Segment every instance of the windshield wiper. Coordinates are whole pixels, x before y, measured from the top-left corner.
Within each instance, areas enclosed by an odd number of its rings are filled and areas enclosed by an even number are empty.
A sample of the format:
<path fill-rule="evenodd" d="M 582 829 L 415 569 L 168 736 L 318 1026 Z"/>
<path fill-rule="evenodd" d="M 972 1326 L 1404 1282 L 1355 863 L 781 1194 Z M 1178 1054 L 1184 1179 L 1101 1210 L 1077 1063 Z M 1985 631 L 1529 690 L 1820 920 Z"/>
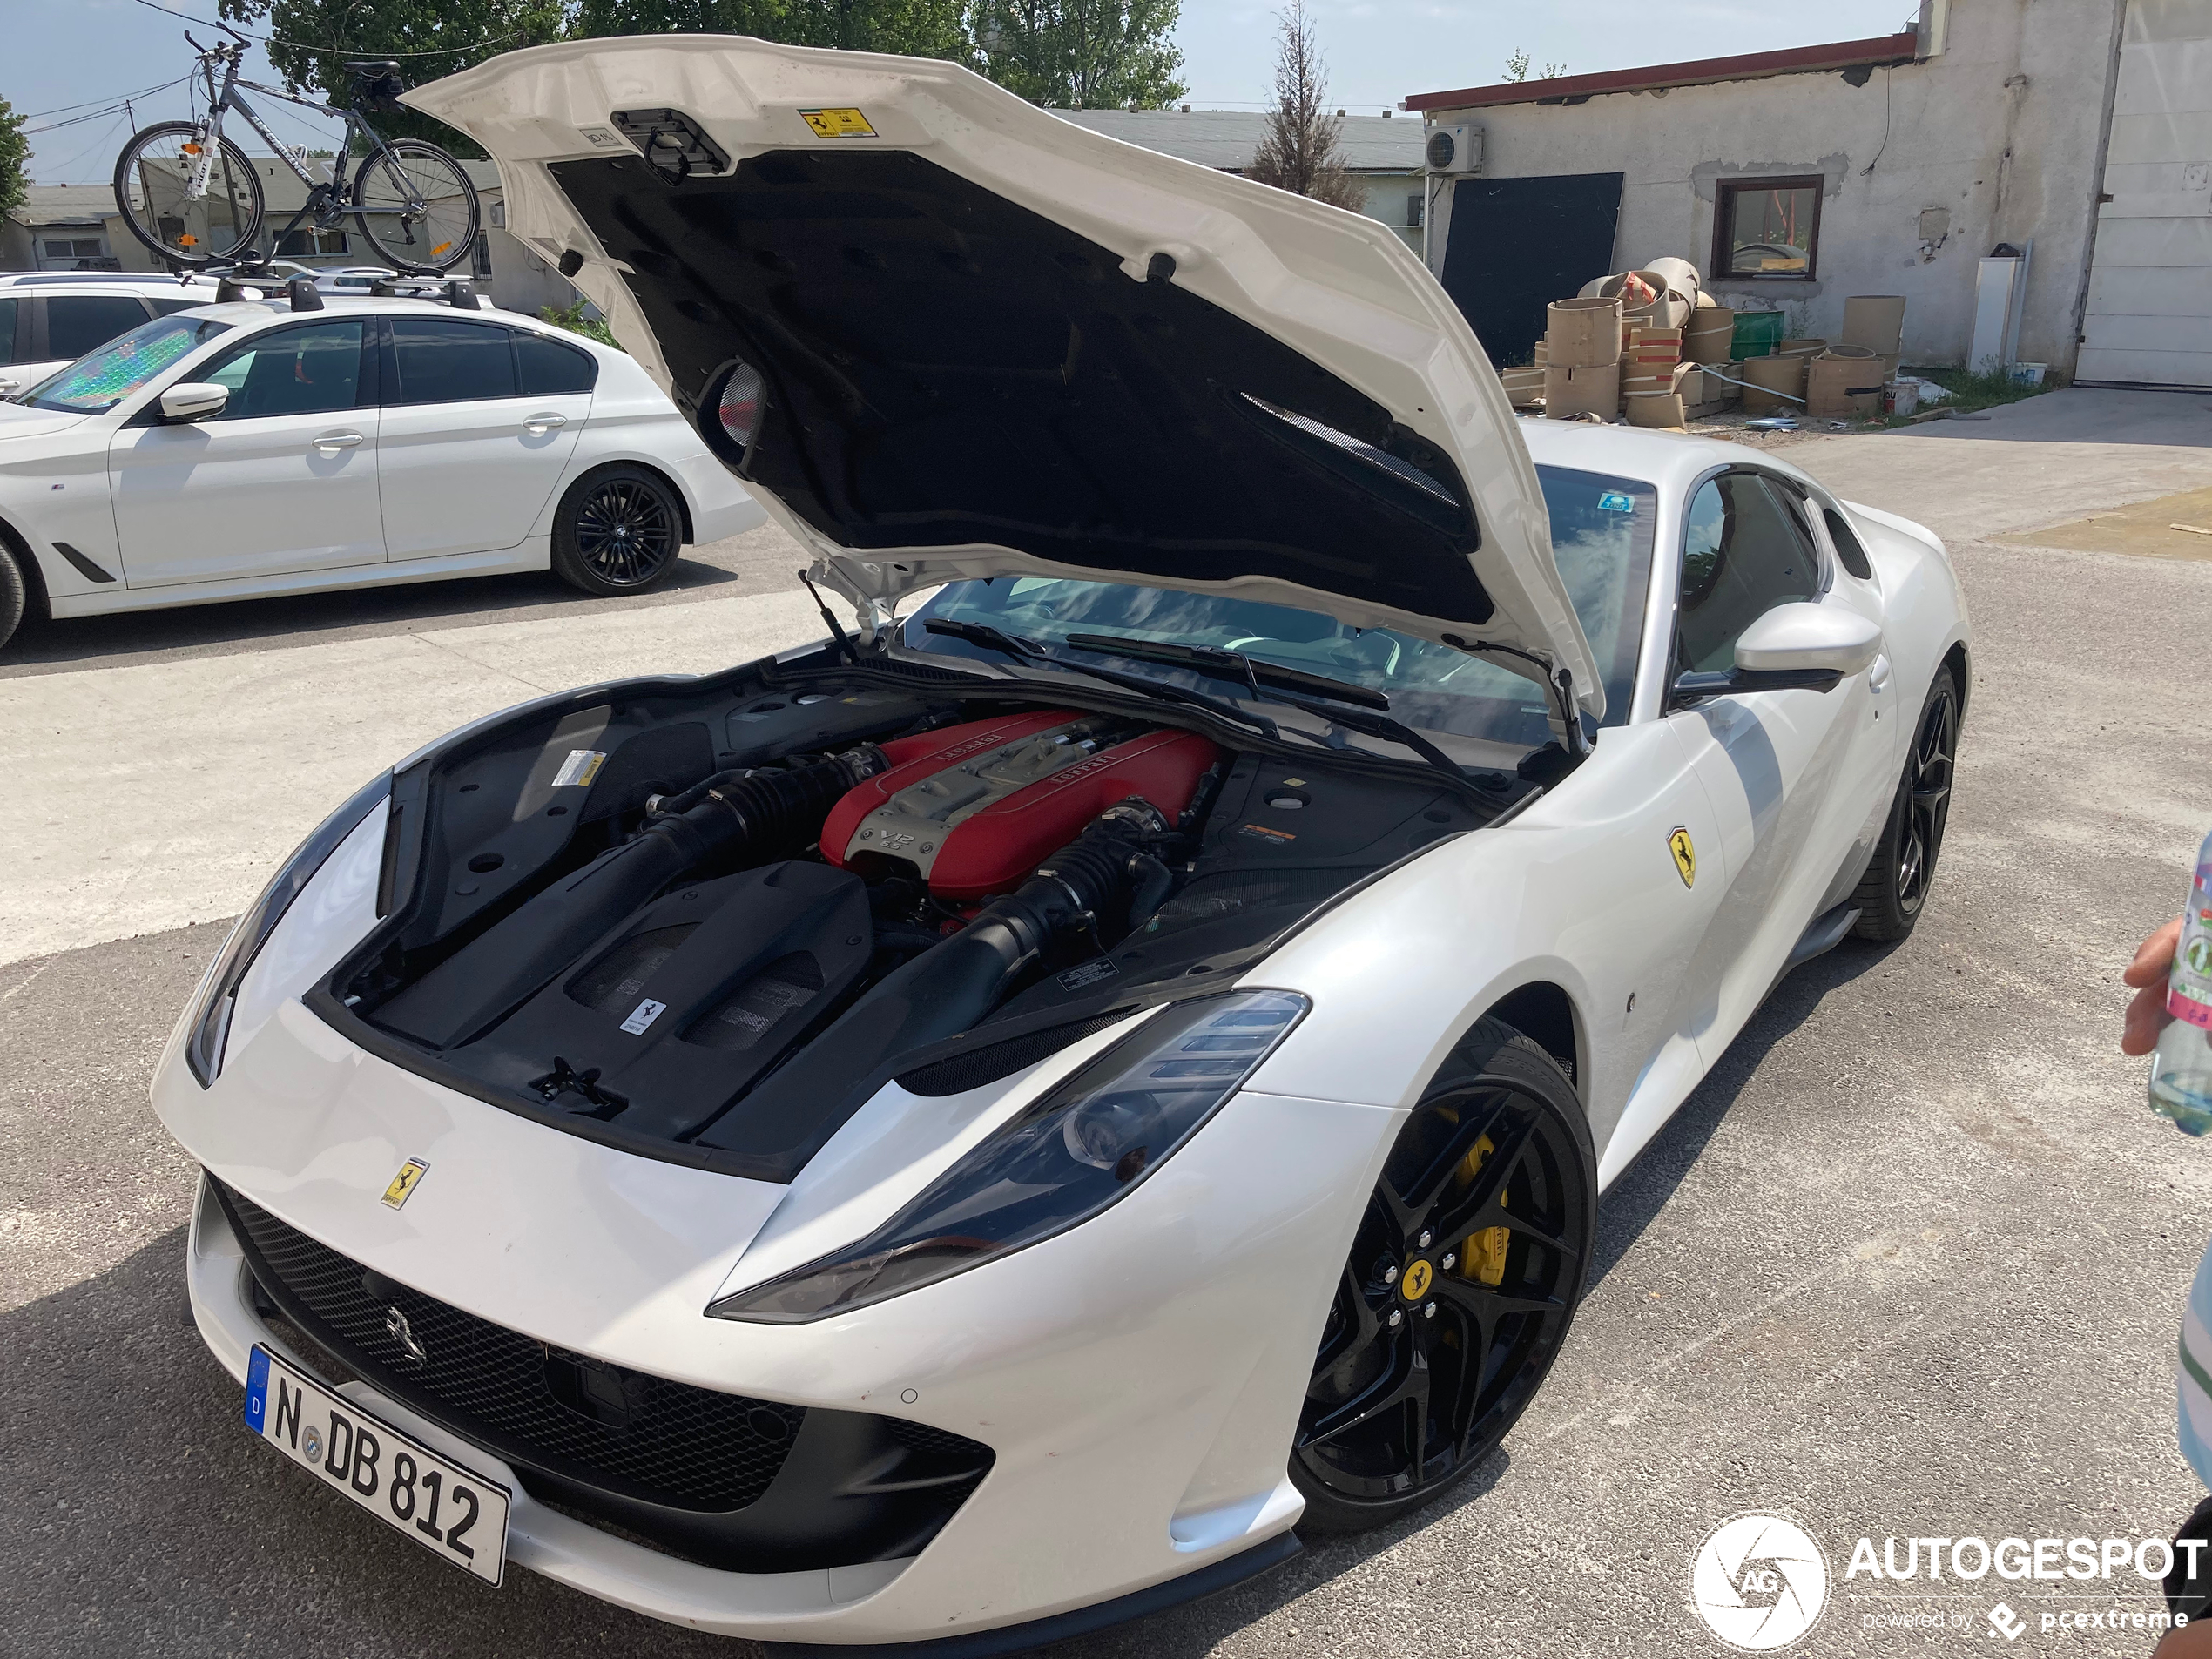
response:
<path fill-rule="evenodd" d="M 1188 668 L 1199 673 L 1247 683 L 1257 695 L 1259 685 L 1325 698 L 1386 712 L 1392 707 L 1388 695 L 1374 689 L 1270 663 L 1238 652 L 1214 647 L 1087 633 L 1068 635 L 1066 642 L 1071 648 L 1093 652 L 1116 654 Z"/>
<path fill-rule="evenodd" d="M 1123 638 L 1114 635 L 1069 635 L 1067 643 L 1076 649 L 1116 653 L 1183 667 L 1199 674 L 1247 684 L 1257 698 L 1264 685 L 1276 700 L 1317 714 L 1350 730 L 1398 743 L 1459 783 L 1468 782 L 1467 771 L 1420 732 L 1385 714 L 1352 711 L 1337 705 L 1351 704 L 1360 709 L 1389 709 L 1389 698 L 1380 691 L 1265 663 L 1240 653 L 1216 648 Z"/>
<path fill-rule="evenodd" d="M 1267 717 L 1230 702 L 1150 678 L 1055 657 L 1034 643 L 1010 636 L 991 625 L 944 617 L 925 618 L 925 632 L 956 638 L 1024 663 L 1036 663 L 1086 676 L 1148 697 L 1202 709 L 1230 722 L 1258 731 L 1272 741 L 1281 741 L 1279 727 Z"/>

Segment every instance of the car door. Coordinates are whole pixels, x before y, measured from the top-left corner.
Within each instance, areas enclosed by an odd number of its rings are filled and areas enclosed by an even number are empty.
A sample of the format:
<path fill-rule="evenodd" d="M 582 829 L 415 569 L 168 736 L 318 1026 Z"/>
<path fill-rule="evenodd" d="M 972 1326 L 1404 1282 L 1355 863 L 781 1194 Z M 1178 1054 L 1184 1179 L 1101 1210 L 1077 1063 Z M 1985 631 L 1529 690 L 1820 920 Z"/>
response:
<path fill-rule="evenodd" d="M 393 560 L 424 559 L 512 548 L 524 541 L 560 481 L 591 404 L 588 381 L 582 390 L 530 389 L 563 382 L 543 377 L 535 351 L 517 352 L 517 331 L 487 321 L 408 314 L 387 319 L 395 384 L 387 393 L 383 412 L 381 485 L 388 545 Z"/>
<path fill-rule="evenodd" d="M 117 528 L 129 581 L 133 588 L 215 581 L 381 563 L 386 557 L 378 492 L 378 415 L 374 398 L 375 357 L 368 324 L 357 316 L 293 323 L 253 334 L 191 375 L 230 388 L 228 405 L 215 416 L 191 423 L 162 424 L 156 402 L 123 426 L 111 443 L 109 459 Z"/>
<path fill-rule="evenodd" d="M 1717 819 L 1726 887 L 1688 975 L 1700 1002 L 1691 1019 L 1708 1066 L 1761 1001 L 1846 860 L 1864 814 L 1832 809 L 1868 764 L 1878 700 L 1866 670 L 1825 692 L 1808 690 L 1753 691 L 1700 698 L 1665 715 L 1696 772 Z M 1791 489 L 1752 469 L 1731 469 L 1701 482 L 1689 504 L 1676 623 L 1673 672 L 1711 672 L 1733 667 L 1735 642 L 1747 626 L 1777 605 L 1810 601 L 1855 604 L 1854 597 L 1831 592 L 1828 564 Z"/>
<path fill-rule="evenodd" d="M 0 294 L 0 399 L 11 399 L 30 386 L 30 307 L 24 298 Z"/>

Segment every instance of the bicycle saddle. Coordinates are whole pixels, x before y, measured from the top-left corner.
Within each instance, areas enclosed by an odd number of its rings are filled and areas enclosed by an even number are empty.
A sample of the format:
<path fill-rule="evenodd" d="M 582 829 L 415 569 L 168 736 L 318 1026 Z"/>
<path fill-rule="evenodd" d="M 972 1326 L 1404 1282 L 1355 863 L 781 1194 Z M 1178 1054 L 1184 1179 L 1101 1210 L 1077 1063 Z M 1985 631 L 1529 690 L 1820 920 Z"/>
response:
<path fill-rule="evenodd" d="M 360 78 L 368 78 L 385 75 L 396 75 L 401 67 L 397 60 L 356 60 L 345 62 L 342 66 Z"/>

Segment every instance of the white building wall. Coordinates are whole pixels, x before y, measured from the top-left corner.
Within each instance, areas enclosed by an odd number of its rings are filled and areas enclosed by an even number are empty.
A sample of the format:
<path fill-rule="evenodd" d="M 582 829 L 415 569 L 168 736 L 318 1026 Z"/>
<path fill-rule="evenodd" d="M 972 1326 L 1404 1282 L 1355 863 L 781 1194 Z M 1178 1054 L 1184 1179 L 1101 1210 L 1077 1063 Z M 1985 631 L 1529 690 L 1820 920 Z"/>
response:
<path fill-rule="evenodd" d="M 2033 241 L 2019 355 L 2072 371 L 2103 158 L 2121 0 L 1951 0 L 1946 50 L 1926 61 L 1875 71 L 1862 88 L 1830 71 L 1597 97 L 1575 105 L 1524 104 L 1428 112 L 1431 123 L 1477 122 L 1486 130 L 1484 177 L 1525 177 L 1620 171 L 1625 177 L 1614 269 L 1672 254 L 1707 270 L 1713 252 L 1716 183 L 1720 178 L 1819 174 L 1825 179 L 1815 279 L 1708 280 L 1713 292 L 1746 308 L 1792 307 L 1801 332 L 1833 338 L 1849 295 L 1902 294 L 1908 300 L 1903 349 L 1905 361 L 1932 366 L 1963 363 L 1969 347 L 1978 260 L 1999 243 Z M 1428 247 L 1440 272 L 1449 235 L 1449 188 L 1440 191 Z"/>

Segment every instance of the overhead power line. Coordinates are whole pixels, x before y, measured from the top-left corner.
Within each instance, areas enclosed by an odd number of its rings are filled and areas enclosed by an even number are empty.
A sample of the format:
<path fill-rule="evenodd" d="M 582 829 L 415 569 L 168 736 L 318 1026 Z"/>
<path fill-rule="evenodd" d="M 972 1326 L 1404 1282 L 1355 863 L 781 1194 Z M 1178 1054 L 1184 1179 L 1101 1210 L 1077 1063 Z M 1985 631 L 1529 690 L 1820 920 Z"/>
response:
<path fill-rule="evenodd" d="M 474 42 L 446 48 L 402 51 L 387 51 L 371 48 L 357 49 L 330 44 L 301 42 L 272 35 L 260 35 L 243 30 L 233 31 L 256 42 L 285 45 L 320 53 L 358 51 L 365 55 L 374 51 L 379 57 L 395 58 L 453 56 L 518 37 L 526 31 L 516 30 Z M 185 20 L 229 29 L 231 25 L 158 4 L 155 0 L 135 0 L 138 4 Z"/>

